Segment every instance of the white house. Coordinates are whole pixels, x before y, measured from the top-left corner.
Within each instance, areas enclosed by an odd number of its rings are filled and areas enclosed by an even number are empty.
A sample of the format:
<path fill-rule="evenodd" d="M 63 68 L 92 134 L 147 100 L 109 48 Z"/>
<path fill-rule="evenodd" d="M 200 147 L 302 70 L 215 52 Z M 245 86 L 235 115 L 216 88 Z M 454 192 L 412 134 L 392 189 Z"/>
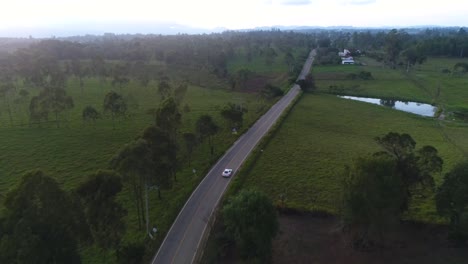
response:
<path fill-rule="evenodd" d="M 343 60 L 342 61 L 343 66 L 344 65 L 349 64 L 355 64 L 355 61 L 351 58 L 352 59 L 347 58 Z"/>
<path fill-rule="evenodd" d="M 343 52 L 338 52 L 338 55 L 341 57 L 346 57 L 350 55 L 352 53 L 348 50 L 346 49 L 345 48 Z"/>

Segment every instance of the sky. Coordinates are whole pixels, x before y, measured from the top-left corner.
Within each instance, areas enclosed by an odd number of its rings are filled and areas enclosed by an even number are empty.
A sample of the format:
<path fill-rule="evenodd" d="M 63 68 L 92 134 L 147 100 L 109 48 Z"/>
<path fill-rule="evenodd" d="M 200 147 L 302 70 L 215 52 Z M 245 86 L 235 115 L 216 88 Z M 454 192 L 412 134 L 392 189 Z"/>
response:
<path fill-rule="evenodd" d="M 206 29 L 224 28 L 229 29 L 243 29 L 259 27 L 286 26 L 343 26 L 366 27 L 399 27 L 429 25 L 446 26 L 468 26 L 468 2 L 464 0 L 306 0 L 0 0 L 2 11 L 0 18 L 0 36 L 7 34 L 32 34 L 39 28 L 46 28 L 62 32 L 69 30 L 71 35 L 77 28 L 93 31 L 97 29 L 109 32 L 115 32 L 138 30 L 127 25 L 175 24 Z"/>

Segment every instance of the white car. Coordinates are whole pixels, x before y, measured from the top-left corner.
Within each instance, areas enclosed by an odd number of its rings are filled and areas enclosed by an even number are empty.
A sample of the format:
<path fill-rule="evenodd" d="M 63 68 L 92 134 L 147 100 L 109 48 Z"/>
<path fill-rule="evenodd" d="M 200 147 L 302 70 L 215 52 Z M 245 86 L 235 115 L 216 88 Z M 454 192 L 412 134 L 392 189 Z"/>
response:
<path fill-rule="evenodd" d="M 232 174 L 233 170 L 231 169 L 225 169 L 222 174 L 223 177 L 230 177 Z"/>

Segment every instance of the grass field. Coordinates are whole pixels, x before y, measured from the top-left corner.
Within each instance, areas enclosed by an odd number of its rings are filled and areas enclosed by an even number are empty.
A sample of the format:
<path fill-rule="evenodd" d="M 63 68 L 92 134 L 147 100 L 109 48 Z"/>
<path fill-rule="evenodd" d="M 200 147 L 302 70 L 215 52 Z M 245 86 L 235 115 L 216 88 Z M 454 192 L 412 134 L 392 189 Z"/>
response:
<path fill-rule="evenodd" d="M 448 111 L 464 109 L 466 111 L 468 108 L 468 75 L 464 74 L 450 73 L 443 73 L 444 68 L 453 72 L 453 66 L 458 62 L 468 62 L 468 59 L 442 58 L 429 58 L 424 64 L 413 66 L 407 74 L 403 69 L 397 70 L 392 70 L 371 58 L 361 57 L 358 60 L 366 66 L 355 65 L 317 66 L 313 70 L 320 91 L 328 92 L 331 86 L 336 86 L 343 89 L 342 93 L 350 95 L 384 98 L 392 98 L 434 104 L 441 106 Z M 361 71 L 367 71 L 372 73 L 374 80 L 348 80 L 347 75 L 351 73 L 357 73 Z"/>
<path fill-rule="evenodd" d="M 100 110 L 104 96 L 111 88 L 109 84 L 103 86 L 91 78 L 86 84 L 84 94 L 72 82 L 66 91 L 74 98 L 75 106 L 67 115 L 68 122 L 57 129 L 53 123 L 42 127 L 19 126 L 26 123 L 26 116 L 14 113 L 15 127 L 9 127 L 9 123 L 4 123 L 0 129 L 0 195 L 0 202 L 8 190 L 14 186 L 25 172 L 40 168 L 53 177 L 67 190 L 74 188 L 89 175 L 99 169 L 107 168 L 110 160 L 123 145 L 140 135 L 144 128 L 154 122 L 151 116 L 144 113 L 147 109 L 158 106 L 160 101 L 155 87 L 143 88 L 130 85 L 122 90 L 122 94 L 133 97 L 139 108 L 133 108 L 129 117 L 117 122 L 114 131 L 110 118 L 105 117 L 101 120 L 97 120 L 95 125 L 82 123 L 81 111 L 88 104 Z M 156 192 L 151 194 L 151 221 L 160 231 L 161 237 L 165 234 L 178 211 L 213 161 L 206 144 L 199 147 L 193 155 L 192 167 L 199 171 L 195 177 L 192 172 L 192 168 L 187 168 L 178 173 L 179 180 L 172 190 L 163 191 L 163 200 L 157 200 Z M 181 131 L 194 131 L 194 123 L 198 116 L 206 113 L 212 115 L 220 126 L 224 126 L 218 110 L 227 103 L 239 101 L 250 110 L 245 117 L 245 126 L 252 123 L 260 113 L 256 111 L 258 105 L 254 94 L 237 93 L 219 89 L 209 89 L 192 86 L 188 89 L 185 102 L 190 106 L 191 112 L 183 113 L 184 125 Z M 128 211 L 126 241 L 141 241 L 145 236 L 144 231 L 137 231 L 137 223 L 130 192 L 126 189 L 118 196 Z M 112 253 L 101 252 L 98 248 L 83 248 L 84 263 L 115 263 Z M 215 139 L 215 157 L 219 156 L 237 137 L 223 129 Z"/>
<path fill-rule="evenodd" d="M 278 203 L 280 196 L 286 196 L 286 207 L 307 211 L 324 211 L 336 213 L 340 202 L 341 174 L 345 166 L 351 164 L 355 158 L 380 150 L 373 138 L 390 132 L 409 133 L 417 141 L 417 147 L 432 145 L 436 147 L 444 161 L 444 172 L 436 177 L 437 184 L 441 183 L 443 174 L 468 155 L 468 125 L 464 123 L 437 120 L 365 103 L 341 99 L 333 95 L 319 94 L 304 94 L 272 137 L 253 167 L 246 175 L 243 187 L 256 187 L 266 192 Z M 468 98 L 468 88 L 456 100 L 444 95 L 454 93 L 462 87 L 461 83 L 467 79 L 463 76 L 449 77 L 442 80 L 453 85 L 442 86 L 437 98 L 437 87 L 429 83 L 439 76 L 439 71 L 430 70 L 439 65 L 453 65 L 456 60 L 448 59 L 429 59 L 427 65 L 417 66 L 408 74 L 401 71 L 384 68 L 377 62 L 369 58 L 360 58 L 366 66 L 351 65 L 315 66 L 313 70 L 319 92 L 329 92 L 329 86 L 344 87 L 345 94 L 383 98 L 395 98 L 432 103 L 437 102 L 447 108 L 462 103 L 462 107 L 468 107 L 468 102 L 463 103 L 459 98 Z M 411 209 L 406 217 L 415 220 L 427 222 L 438 222 L 443 221 L 436 215 L 433 197 L 425 199 L 420 198 L 414 202 Z M 372 73 L 374 80 L 349 80 L 347 74 L 368 71 Z M 423 75 L 430 77 L 421 82 Z"/>
<path fill-rule="evenodd" d="M 38 93 L 39 89 L 29 89 L 30 93 L 28 99 L 13 105 L 13 125 L 11 125 L 4 103 L 0 103 L 0 203 L 2 203 L 6 192 L 17 184 L 24 173 L 30 170 L 41 169 L 54 178 L 67 190 L 71 190 L 97 170 L 108 168 L 110 159 L 127 143 L 139 136 L 145 127 L 154 123 L 153 116 L 146 114 L 148 109 L 158 108 L 161 100 L 157 91 L 157 81 L 152 81 L 148 87 L 143 87 L 133 81 L 121 89 L 110 84 L 112 80 L 102 83 L 96 78 L 85 79 L 85 84 L 82 92 L 75 78 L 69 78 L 66 91 L 74 99 L 74 108 L 61 115 L 61 128 L 56 128 L 53 117 L 48 124 L 29 126 L 27 112 L 30 98 Z M 203 114 L 210 114 L 221 128 L 220 132 L 214 137 L 215 153 L 212 157 L 207 143 L 198 146 L 193 153 L 191 166 L 184 162 L 172 189 L 162 191 L 162 199 L 158 200 L 156 191 L 150 192 L 150 218 L 151 226 L 156 226 L 159 230 L 154 240 L 148 241 L 144 230 L 137 230 L 137 219 L 131 192 L 125 187 L 118 197 L 128 212 L 125 222 L 127 227 L 124 242 L 145 242 L 148 246 L 147 259 L 153 255 L 185 201 L 215 161 L 236 139 L 240 134 L 233 136 L 218 112 L 229 102 L 239 104 L 249 110 L 244 116 L 244 126 L 240 132 L 250 126 L 268 107 L 272 102 L 259 101 L 256 93 L 243 93 L 231 91 L 227 82 L 211 74 L 183 68 L 170 69 L 163 65 L 155 65 L 171 78 L 173 87 L 183 80 L 191 80 L 183 105 L 189 105 L 190 112 L 182 112 L 183 123 L 180 132 L 193 132 L 196 119 Z M 104 115 L 93 124 L 83 122 L 81 116 L 83 108 L 90 105 L 102 113 L 102 106 L 105 94 L 113 90 L 126 97 L 129 107 L 129 113 L 127 117 L 116 122 L 114 130 L 110 117 Z M 106 251 L 92 246 L 81 249 L 83 263 L 116 263 L 115 251 Z M 277 71 L 264 69 L 264 74 L 268 75 L 274 83 L 284 89 L 288 88 L 286 75 L 282 72 L 283 62 L 278 59 L 274 61 Z M 245 65 L 255 70 L 260 67 L 256 57 L 252 64 Z M 186 152 L 182 143 L 179 150 L 181 156 Z M 191 169 L 196 169 L 195 175 Z"/>
<path fill-rule="evenodd" d="M 468 151 L 466 143 L 457 144 L 460 140 L 465 141 L 463 135 L 468 133 L 468 127 L 461 126 L 456 128 L 447 126 L 443 130 L 435 120 L 414 115 L 369 104 L 341 99 L 331 95 L 304 94 L 303 98 L 298 102 L 264 150 L 254 167 L 246 179 L 244 187 L 256 187 L 268 193 L 273 199 L 278 200 L 280 195 L 285 194 L 287 207 L 308 211 L 320 210 L 336 213 L 340 197 L 340 176 L 345 165 L 349 165 L 358 156 L 370 154 L 381 149 L 372 138 L 394 131 L 412 135 L 419 147 L 430 144 L 436 147 L 445 161 L 445 172 L 463 158 L 463 151 Z M 427 200 L 420 203 L 415 204 L 409 218 L 420 220 L 438 221 L 432 201 Z M 440 176 L 436 181 L 440 183 Z"/>

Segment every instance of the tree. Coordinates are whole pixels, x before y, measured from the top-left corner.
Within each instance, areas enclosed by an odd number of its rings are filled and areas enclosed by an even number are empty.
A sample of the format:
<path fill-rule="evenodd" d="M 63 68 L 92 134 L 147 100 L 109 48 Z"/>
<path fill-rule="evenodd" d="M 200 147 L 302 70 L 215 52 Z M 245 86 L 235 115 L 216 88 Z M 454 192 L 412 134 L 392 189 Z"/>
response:
<path fill-rule="evenodd" d="M 86 106 L 83 111 L 82 113 L 82 117 L 84 121 L 92 121 L 94 124 L 96 120 L 96 119 L 100 118 L 100 114 L 99 113 L 94 107 L 90 106 Z"/>
<path fill-rule="evenodd" d="M 169 161 L 171 173 L 176 181 L 177 157 L 177 131 L 181 124 L 181 115 L 179 111 L 178 106 L 172 96 L 163 101 L 161 106 L 158 110 L 156 114 L 156 125 L 168 134 L 172 145 L 175 146 L 174 150 L 174 154 L 167 157 L 172 160 Z"/>
<path fill-rule="evenodd" d="M 76 78 L 78 78 L 79 82 L 79 87 L 80 85 L 81 92 L 83 92 L 83 88 L 84 84 L 83 79 L 84 78 L 86 74 L 86 70 L 81 64 L 79 60 L 75 59 L 74 58 L 71 62 L 71 71 Z"/>
<path fill-rule="evenodd" d="M 318 39 L 317 43 L 318 47 L 323 48 L 325 48 L 330 47 L 331 43 L 331 41 L 329 37 L 323 36 L 319 39 Z"/>
<path fill-rule="evenodd" d="M 99 170 L 94 174 L 90 175 L 87 180 L 78 187 L 76 191 L 80 197 L 84 206 L 86 219 L 95 242 L 101 247 L 106 248 L 114 247 L 118 245 L 125 231 L 125 226 L 123 218 L 127 213 L 125 209 L 120 204 L 115 201 L 116 196 L 122 189 L 122 185 L 120 177 L 115 171 L 107 170 Z"/>
<path fill-rule="evenodd" d="M 115 129 L 115 117 L 117 117 L 125 115 L 127 111 L 127 105 L 125 101 L 121 95 L 113 91 L 112 91 L 108 93 L 107 93 L 104 99 L 103 107 L 104 109 L 104 113 L 108 113 L 110 112 L 113 124 L 113 128 Z"/>
<path fill-rule="evenodd" d="M 0 97 L 3 97 L 6 107 L 9 117 L 10 121 L 10 125 L 13 126 L 13 122 L 12 111 L 10 103 L 10 98 L 15 89 L 13 82 L 6 82 L 0 86 Z"/>
<path fill-rule="evenodd" d="M 176 102 L 178 106 L 182 106 L 181 105 L 186 94 L 188 89 L 188 87 L 187 83 L 184 82 L 178 86 L 177 87 L 174 91 L 174 96 L 175 102 Z"/>
<path fill-rule="evenodd" d="M 62 112 L 70 109 L 74 107 L 74 105 L 72 97 L 67 95 L 65 90 L 62 88 L 46 88 L 39 94 L 39 98 L 44 101 L 45 105 L 49 108 L 49 110 L 55 114 L 56 126 L 60 127 L 59 119 L 58 115 Z"/>
<path fill-rule="evenodd" d="M 107 73 L 105 62 L 103 58 L 99 56 L 96 56 L 92 58 L 91 65 L 91 70 L 92 74 L 100 79 L 101 83 L 103 83 L 106 81 Z"/>
<path fill-rule="evenodd" d="M 48 120 L 49 112 L 49 110 L 42 99 L 38 96 L 34 96 L 33 98 L 32 96 L 29 106 L 29 111 L 30 123 L 36 122 L 40 124 L 42 120 L 46 121 Z"/>
<path fill-rule="evenodd" d="M 265 48 L 264 52 L 263 52 L 265 56 L 265 64 L 268 65 L 272 65 L 274 61 L 274 60 L 277 55 L 276 51 L 271 47 L 266 47 L 268 48 Z"/>
<path fill-rule="evenodd" d="M 346 168 L 344 175 L 343 188 L 343 204 L 341 213 L 344 229 L 351 234 L 354 246 L 361 249 L 369 247 L 372 243 L 384 241 L 385 232 L 398 223 L 401 212 L 401 206 L 406 198 L 404 186 L 395 161 L 392 157 L 383 155 L 374 156 L 357 159 L 351 167 Z"/>
<path fill-rule="evenodd" d="M 253 72 L 248 69 L 239 69 L 236 73 L 232 81 L 232 88 L 235 89 L 242 90 L 246 89 L 247 82 L 254 74 Z"/>
<path fill-rule="evenodd" d="M 403 33 L 395 29 L 392 29 L 392 30 L 388 32 L 385 38 L 385 49 L 387 62 L 390 63 L 391 67 L 395 69 L 400 53 L 402 50 L 402 38 L 401 34 Z"/>
<path fill-rule="evenodd" d="M 187 153 L 188 160 L 188 164 L 190 167 L 191 163 L 191 158 L 193 151 L 197 144 L 197 139 L 195 134 L 190 132 L 188 132 L 183 134 L 183 138 L 184 140 Z"/>
<path fill-rule="evenodd" d="M 13 102 L 17 105 L 17 109 L 21 109 L 21 112 L 23 112 L 23 108 L 25 110 L 29 108 L 25 107 L 25 105 L 30 101 L 28 97 L 29 97 L 29 93 L 28 91 L 24 89 L 20 89 L 16 98 L 15 98 Z M 21 124 L 23 124 L 23 120 L 21 120 Z"/>
<path fill-rule="evenodd" d="M 443 216 L 450 218 L 450 224 L 449 239 L 458 244 L 464 244 L 468 239 L 468 161 L 465 161 L 455 166 L 450 172 L 445 175 L 443 184 L 438 188 L 436 196 L 436 204 L 438 213 Z"/>
<path fill-rule="evenodd" d="M 145 129 L 143 133 L 142 138 L 147 141 L 151 150 L 152 154 L 152 160 L 154 163 L 154 174 L 151 178 L 151 183 L 156 185 L 158 187 L 158 191 L 162 188 L 171 188 L 172 186 L 171 177 L 177 166 L 176 151 L 176 146 L 166 131 L 156 126 L 150 126 Z M 160 198 L 160 191 L 158 194 Z"/>
<path fill-rule="evenodd" d="M 161 101 L 163 101 L 167 98 L 170 97 L 172 88 L 169 83 L 164 77 L 159 83 L 158 86 L 158 92 L 161 98 Z"/>
<path fill-rule="evenodd" d="M 117 260 L 119 264 L 140 264 L 142 263 L 145 251 L 145 245 L 141 243 L 128 243 L 130 244 L 125 244 L 121 246 L 116 250 Z"/>
<path fill-rule="evenodd" d="M 468 63 L 461 62 L 454 64 L 454 71 L 458 71 L 464 73 L 468 72 Z"/>
<path fill-rule="evenodd" d="M 416 151 L 415 149 L 416 143 L 410 135 L 404 133 L 402 134 L 391 132 L 382 137 L 377 137 L 376 140 L 379 145 L 384 148 L 385 151 L 376 153 L 373 155 L 388 155 L 394 158 L 396 162 L 398 171 L 402 178 L 402 181 L 405 187 L 406 197 L 401 207 L 402 211 L 407 210 L 410 198 L 419 188 L 425 189 L 430 188 L 430 189 L 434 188 L 434 182 L 432 174 L 438 173 L 442 170 L 443 160 L 438 156 L 437 149 L 431 146 L 424 146 Z"/>
<path fill-rule="evenodd" d="M 296 82 L 304 92 L 310 91 L 314 91 L 316 88 L 314 79 L 312 73 L 308 73 L 304 79 L 300 79 Z"/>
<path fill-rule="evenodd" d="M 145 218 L 145 214 L 143 208 L 143 191 L 147 192 L 149 178 L 153 175 L 155 168 L 151 148 L 147 141 L 143 139 L 138 139 L 127 144 L 113 157 L 110 163 L 112 168 L 116 169 L 118 171 L 124 176 L 124 180 L 129 181 L 132 187 L 135 203 L 137 211 L 138 222 L 140 230 Z M 146 219 L 147 231 L 149 227 L 148 219 Z"/>
<path fill-rule="evenodd" d="M 162 102 L 161 107 L 157 110 L 156 115 L 156 125 L 168 133 L 173 141 L 175 142 L 177 131 L 181 124 L 181 115 L 177 105 L 173 97 L 169 97 Z"/>
<path fill-rule="evenodd" d="M 122 91 L 122 87 L 130 82 L 130 80 L 128 77 L 129 71 L 129 67 L 128 65 L 120 64 L 116 64 L 114 68 L 112 73 L 113 75 L 112 85 L 114 86 L 117 85 L 119 86 L 119 90 L 120 92 Z"/>
<path fill-rule="evenodd" d="M 199 138 L 202 143 L 206 137 L 208 139 L 209 144 L 211 151 L 212 156 L 214 153 L 213 141 L 212 137 L 218 132 L 219 128 L 213 120 L 211 116 L 209 115 L 201 115 L 196 122 L 196 131 Z"/>
<path fill-rule="evenodd" d="M 228 122 L 230 128 L 235 127 L 241 127 L 243 122 L 243 114 L 248 111 L 244 107 L 243 109 L 239 109 L 235 104 L 229 103 L 228 104 L 228 105 L 223 108 L 220 113 L 223 118 Z"/>
<path fill-rule="evenodd" d="M 427 57 L 426 56 L 424 52 L 420 46 L 411 46 L 411 47 L 403 51 L 402 54 L 405 59 L 407 63 L 406 73 L 407 72 L 409 72 L 410 67 L 416 64 L 416 63 L 421 64 L 425 61 Z"/>
<path fill-rule="evenodd" d="M 150 71 L 148 65 L 143 61 L 136 61 L 132 68 L 132 74 L 140 83 L 143 87 L 147 87 L 151 80 Z"/>
<path fill-rule="evenodd" d="M 295 60 L 293 55 L 289 52 L 287 52 L 284 57 L 284 61 L 285 63 L 288 67 L 289 72 L 292 72 L 294 69 Z"/>
<path fill-rule="evenodd" d="M 269 83 L 265 85 L 263 89 L 259 92 L 261 97 L 265 99 L 269 100 L 276 97 L 282 96 L 284 95 L 284 91 L 280 88 Z"/>
<path fill-rule="evenodd" d="M 278 230 L 278 225 L 277 214 L 272 202 L 265 194 L 255 190 L 243 190 L 232 199 L 222 208 L 222 215 L 226 230 L 226 234 L 234 240 L 238 249 L 242 257 L 246 259 L 256 259 L 261 263 L 265 263 L 269 258 L 271 254 L 272 240 L 275 236 Z"/>
<path fill-rule="evenodd" d="M 88 231 L 81 209 L 74 201 L 70 195 L 63 191 L 55 180 L 40 171 L 33 171 L 24 175 L 19 185 L 8 193 L 4 202 L 5 210 L 0 221 L 0 263 L 81 263 L 77 248 L 78 239 L 85 239 Z"/>

